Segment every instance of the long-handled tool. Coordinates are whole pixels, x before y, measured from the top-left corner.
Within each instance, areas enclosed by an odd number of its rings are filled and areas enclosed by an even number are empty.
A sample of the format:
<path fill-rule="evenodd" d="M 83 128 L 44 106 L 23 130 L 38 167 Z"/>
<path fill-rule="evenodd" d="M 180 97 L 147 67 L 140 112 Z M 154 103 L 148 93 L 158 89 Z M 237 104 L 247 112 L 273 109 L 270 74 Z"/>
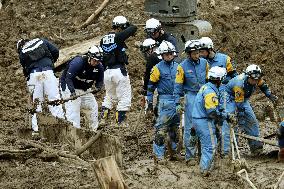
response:
<path fill-rule="evenodd" d="M 253 189 L 257 189 L 253 183 L 251 181 L 248 176 L 248 174 L 246 170 L 244 169 L 243 169 L 237 172 L 237 174 L 238 176 L 248 182 L 248 183 Z M 242 176 L 243 173 L 245 173 L 245 176 Z"/>
<path fill-rule="evenodd" d="M 235 134 L 241 137 L 257 141 L 261 141 L 260 142 L 268 144 L 274 146 L 278 146 L 277 142 L 275 141 L 270 140 L 258 137 L 248 135 L 240 133 L 237 133 Z"/>
<path fill-rule="evenodd" d="M 232 158 L 233 169 L 234 173 L 237 169 L 237 171 L 241 169 L 244 169 L 249 170 L 248 165 L 245 159 L 240 157 L 240 153 L 239 151 L 237 142 L 235 134 L 234 129 L 231 125 L 230 127 L 230 140 L 232 155 L 231 159 Z M 234 156 L 237 155 L 237 158 Z M 236 154 L 235 152 L 236 149 Z"/>
<path fill-rule="evenodd" d="M 88 91 L 81 94 L 77 95 L 64 99 L 59 99 L 51 101 L 49 101 L 45 102 L 49 105 L 56 106 L 62 104 L 71 100 L 73 100 L 77 99 L 77 98 L 90 93 L 96 94 L 95 93 L 99 92 L 99 90 L 95 89 L 94 90 Z"/>

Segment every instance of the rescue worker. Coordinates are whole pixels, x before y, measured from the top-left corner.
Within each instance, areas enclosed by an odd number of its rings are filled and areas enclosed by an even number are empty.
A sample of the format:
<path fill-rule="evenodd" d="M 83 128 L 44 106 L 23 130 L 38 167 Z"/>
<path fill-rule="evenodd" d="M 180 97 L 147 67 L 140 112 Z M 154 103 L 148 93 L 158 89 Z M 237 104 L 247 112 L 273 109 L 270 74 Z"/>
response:
<path fill-rule="evenodd" d="M 221 110 L 219 111 L 225 111 L 227 105 L 228 99 L 225 88 L 225 83 L 226 85 L 229 81 L 229 80 L 237 76 L 238 75 L 236 70 L 233 66 L 233 63 L 231 59 L 228 55 L 218 52 L 215 51 L 213 41 L 208 37 L 202 37 L 199 41 L 201 46 L 200 53 L 201 56 L 207 60 L 209 64 L 209 68 L 216 66 L 222 67 L 226 69 L 226 76 L 222 82 L 223 86 L 220 86 L 221 96 L 220 101 L 221 107 L 220 105 Z M 228 155 L 230 147 L 230 146 L 224 144 L 229 144 L 230 138 L 230 129 L 228 124 L 225 119 L 222 126 L 222 131 L 220 131 L 222 134 L 221 139 L 222 137 L 222 143 L 221 141 L 222 147 L 222 153 L 224 156 Z"/>
<path fill-rule="evenodd" d="M 215 123 L 221 119 L 226 119 L 227 115 L 220 114 L 219 109 L 219 88 L 224 77 L 226 73 L 225 69 L 217 66 L 214 66 L 209 70 L 208 75 L 208 83 L 202 86 L 195 98 L 195 101 L 193 107 L 192 116 L 193 126 L 200 141 L 201 145 L 201 152 L 200 167 L 201 173 L 205 176 L 209 176 L 210 171 L 213 167 L 212 164 L 214 157 L 217 144 L 216 131 Z"/>
<path fill-rule="evenodd" d="M 156 41 L 151 38 L 148 38 L 144 40 L 141 47 L 140 47 L 144 57 L 146 61 L 146 69 L 144 74 L 144 78 L 143 83 L 144 81 L 143 90 L 143 96 L 141 100 L 141 103 L 142 107 L 148 106 L 146 103 L 147 93 L 147 89 L 150 77 L 150 74 L 152 69 L 155 65 L 161 61 L 160 56 L 159 54 L 158 56 L 158 46 Z M 157 104 L 159 103 L 157 103 L 154 109 L 154 113 L 156 117 L 157 115 L 158 110 Z"/>
<path fill-rule="evenodd" d="M 259 66 L 254 64 L 247 66 L 245 73 L 238 76 L 229 81 L 229 82 L 226 86 L 226 90 L 229 96 L 229 104 L 228 102 L 226 112 L 233 113 L 237 112 L 238 122 L 240 128 L 244 130 L 245 133 L 252 136 L 259 137 L 259 124 L 254 113 L 249 101 L 249 99 L 257 87 L 274 103 L 277 101 L 278 97 L 272 94 L 268 86 L 262 78 L 263 74 Z M 257 155 L 262 153 L 263 148 L 263 144 L 258 141 L 248 140 L 248 144 L 249 144 L 252 155 Z"/>
<path fill-rule="evenodd" d="M 27 80 L 28 89 L 32 95 L 33 102 L 35 102 L 35 99 L 38 99 L 40 103 L 44 100 L 44 96 L 46 95 L 49 101 L 58 100 L 60 97 L 59 92 L 58 81 L 55 76 L 53 70 L 54 64 L 57 60 L 59 56 L 59 52 L 58 48 L 46 39 L 34 38 L 36 39 L 20 39 L 17 43 L 17 49 L 19 56 L 20 63 L 23 68 L 23 73 Z M 49 106 L 49 110 L 53 116 L 64 119 L 64 113 L 61 105 L 56 106 Z M 33 134 L 37 133 L 39 128 L 37 122 L 36 113 L 34 113 L 32 117 L 32 126 Z M 36 112 L 41 112 L 42 110 L 41 104 L 37 104 Z"/>
<path fill-rule="evenodd" d="M 100 91 L 103 86 L 104 70 L 102 63 L 102 49 L 98 46 L 92 46 L 85 55 L 75 57 L 69 61 L 66 68 L 63 72 L 60 80 L 64 98 L 80 96 L 74 100 L 71 100 L 65 103 L 66 113 L 66 117 L 68 121 L 72 122 L 74 127 L 80 128 L 80 109 L 84 108 L 88 111 L 87 118 L 89 122 L 89 126 L 91 130 L 96 130 L 98 127 L 98 105 L 96 100 L 94 94 L 91 93 L 92 87 L 95 82 L 95 88 L 94 92 Z M 90 92 L 86 94 L 82 95 L 82 93 Z"/>
<path fill-rule="evenodd" d="M 129 111 L 131 104 L 131 88 L 129 76 L 126 69 L 126 65 L 128 64 L 128 57 L 125 52 L 127 48 L 125 41 L 136 33 L 137 27 L 130 24 L 124 16 L 117 16 L 113 19 L 112 26 L 113 30 L 104 36 L 101 40 L 100 44 L 103 50 L 103 59 L 105 70 L 104 76 L 104 81 L 106 93 L 104 100 L 102 104 L 102 123 L 104 123 L 108 117 L 113 105 L 113 101 L 117 101 L 116 123 L 121 126 L 127 126 L 126 119 L 126 112 Z"/>
<path fill-rule="evenodd" d="M 184 50 L 188 57 L 179 65 L 178 65 L 176 78 L 175 83 L 175 88 L 174 92 L 176 99 L 176 103 L 177 111 L 181 111 L 182 108 L 180 104 L 180 97 L 185 93 L 185 113 L 184 111 L 185 116 L 184 137 L 184 143 L 186 151 L 185 155 L 185 159 L 187 163 L 194 159 L 195 150 L 196 146 L 195 142 L 197 141 L 195 135 L 196 134 L 194 128 L 192 128 L 192 111 L 195 98 L 199 90 L 206 82 L 207 75 L 208 71 L 208 64 L 206 60 L 199 57 L 199 50 L 200 46 L 199 41 L 190 40 L 185 43 L 185 50 Z"/>
<path fill-rule="evenodd" d="M 158 45 L 160 45 L 162 41 L 168 41 L 174 45 L 177 53 L 178 51 L 177 45 L 177 41 L 176 39 L 173 35 L 168 33 L 163 30 L 165 29 L 163 29 L 160 21 L 154 18 L 151 18 L 146 21 L 145 31 L 147 35 L 147 37 L 149 37 L 153 39 L 158 42 Z"/>
<path fill-rule="evenodd" d="M 163 41 L 159 47 L 159 52 L 161 55 L 163 60 L 161 62 L 154 66 L 151 72 L 150 78 L 148 86 L 147 95 L 148 111 L 153 111 L 153 94 L 156 88 L 158 92 L 159 98 L 158 111 L 158 117 L 156 121 L 155 128 L 155 135 L 153 145 L 154 159 L 155 163 L 161 164 L 166 163 L 165 156 L 165 143 L 167 134 L 169 135 L 170 141 L 170 145 L 171 159 L 177 158 L 176 156 L 177 144 L 178 140 L 177 131 L 179 124 L 179 115 L 176 111 L 175 102 L 175 98 L 173 94 L 174 89 L 175 77 L 177 70 L 177 64 L 174 60 L 175 54 L 175 49 L 174 45 L 167 41 Z"/>

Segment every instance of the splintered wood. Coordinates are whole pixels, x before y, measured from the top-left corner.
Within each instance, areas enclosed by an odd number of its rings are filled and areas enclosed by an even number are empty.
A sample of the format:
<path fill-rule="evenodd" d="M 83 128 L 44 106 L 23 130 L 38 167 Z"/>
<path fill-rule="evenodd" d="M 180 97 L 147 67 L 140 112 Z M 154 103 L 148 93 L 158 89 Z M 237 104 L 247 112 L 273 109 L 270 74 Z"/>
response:
<path fill-rule="evenodd" d="M 101 189 L 126 189 L 128 188 L 123 178 L 119 168 L 115 160 L 115 158 L 114 156 L 110 156 L 110 157 L 103 158 L 96 161 L 95 160 L 92 166 L 96 174 L 96 176 L 99 182 L 100 186 Z"/>

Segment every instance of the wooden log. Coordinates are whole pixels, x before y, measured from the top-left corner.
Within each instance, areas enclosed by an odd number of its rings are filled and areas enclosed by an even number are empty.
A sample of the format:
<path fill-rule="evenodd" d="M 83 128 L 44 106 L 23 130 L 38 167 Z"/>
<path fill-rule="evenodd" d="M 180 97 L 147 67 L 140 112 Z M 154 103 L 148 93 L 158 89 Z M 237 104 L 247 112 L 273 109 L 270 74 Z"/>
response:
<path fill-rule="evenodd" d="M 277 142 L 266 139 L 265 139 L 258 137 L 248 135 L 240 133 L 237 133 L 235 134 L 241 137 L 253 140 L 262 142 L 273 146 L 277 146 L 278 148 L 278 146 Z"/>
<path fill-rule="evenodd" d="M 91 23 L 93 22 L 93 21 L 101 12 L 106 6 L 108 4 L 109 0 L 104 0 L 103 2 L 97 10 L 90 16 L 89 17 L 83 24 L 78 27 L 78 29 L 83 28 L 87 26 Z"/>
<path fill-rule="evenodd" d="M 99 182 L 100 186 L 101 189 L 127 189 L 128 187 L 125 182 L 118 166 L 115 160 L 115 157 L 113 156 L 108 156 L 110 157 L 103 158 L 96 161 L 92 164 L 94 170 L 96 174 L 96 176 Z"/>
<path fill-rule="evenodd" d="M 79 54 L 83 54 L 87 53 L 88 49 L 92 46 L 94 45 L 98 45 L 102 37 L 100 36 L 97 37 L 89 40 L 87 40 L 83 41 L 78 44 L 76 44 L 72 46 L 61 49 L 59 53 L 59 57 L 57 61 L 54 66 L 55 68 L 58 67 L 63 64 L 67 61 L 72 57 L 74 57 Z"/>

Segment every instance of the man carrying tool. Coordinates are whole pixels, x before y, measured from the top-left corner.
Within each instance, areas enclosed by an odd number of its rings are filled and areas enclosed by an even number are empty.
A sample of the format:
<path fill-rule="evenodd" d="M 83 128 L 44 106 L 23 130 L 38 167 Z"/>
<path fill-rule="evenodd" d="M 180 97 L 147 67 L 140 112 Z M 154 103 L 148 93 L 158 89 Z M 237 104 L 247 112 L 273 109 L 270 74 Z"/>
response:
<path fill-rule="evenodd" d="M 192 111 L 195 98 L 199 90 L 206 82 L 207 75 L 208 71 L 208 64 L 206 60 L 199 57 L 199 50 L 200 46 L 199 41 L 190 40 L 185 43 L 185 52 L 189 57 L 183 61 L 180 65 L 178 65 L 176 78 L 175 83 L 175 88 L 174 92 L 176 99 L 176 107 L 178 112 L 180 112 L 182 108 L 180 104 L 180 96 L 184 96 L 182 95 L 185 94 L 185 115 L 184 138 L 184 143 L 186 151 L 185 158 L 187 164 L 193 165 L 196 145 L 195 143 L 196 139 L 196 133 L 194 128 L 192 128 Z"/>
<path fill-rule="evenodd" d="M 17 50 L 19 54 L 20 63 L 23 68 L 23 72 L 27 80 L 27 83 L 29 90 L 32 94 L 33 101 L 34 103 L 37 98 L 41 103 L 44 99 L 45 94 L 49 100 L 56 100 L 60 98 L 59 91 L 58 82 L 53 72 L 54 64 L 57 60 L 59 56 L 59 51 L 57 47 L 56 47 L 46 39 L 34 38 L 36 39 L 20 39 L 17 43 Z M 63 110 L 61 105 L 57 106 L 49 106 L 49 110 L 53 116 L 64 119 L 64 115 Z M 38 132 L 38 128 L 36 114 L 34 113 L 32 117 L 32 128 L 34 133 Z M 36 108 L 36 112 L 41 112 L 42 110 L 41 105 L 37 103 Z"/>
<path fill-rule="evenodd" d="M 252 64 L 247 67 L 245 73 L 238 76 L 229 81 L 229 82 L 226 86 L 226 90 L 229 96 L 229 103 L 227 104 L 226 111 L 230 113 L 234 113 L 237 112 L 238 122 L 239 126 L 243 129 L 245 133 L 252 136 L 259 137 L 259 125 L 255 115 L 251 106 L 249 102 L 249 99 L 257 87 L 274 103 L 277 103 L 278 97 L 272 94 L 268 86 L 262 78 L 263 74 L 259 66 Z M 252 155 L 257 155 L 262 153 L 263 148 L 263 144 L 258 141 L 248 140 L 248 141 Z M 229 145 L 230 144 L 224 144 Z"/>
<path fill-rule="evenodd" d="M 144 73 L 144 78 L 143 83 L 144 81 L 143 90 L 143 98 L 141 99 L 141 103 L 144 108 L 145 106 L 147 94 L 147 89 L 150 77 L 150 74 L 152 69 L 155 65 L 161 61 L 161 59 L 159 59 L 158 51 L 157 46 L 158 48 L 157 42 L 151 38 L 146 38 L 148 39 L 145 39 L 140 48 L 146 61 L 146 69 Z M 154 113 L 156 117 L 157 115 L 158 108 L 157 106 L 154 109 Z M 146 107 L 148 106 L 146 103 Z"/>
<path fill-rule="evenodd" d="M 171 159 L 177 159 L 176 154 L 178 138 L 177 133 L 178 128 L 179 124 L 179 115 L 176 111 L 175 98 L 173 94 L 174 88 L 175 78 L 178 64 L 174 61 L 175 55 L 175 47 L 171 43 L 167 41 L 163 41 L 159 47 L 159 52 L 161 55 L 163 60 L 161 62 L 154 66 L 151 72 L 147 93 L 147 99 L 148 107 L 147 111 L 153 111 L 153 94 L 156 88 L 158 92 L 159 98 L 158 111 L 158 117 L 156 121 L 155 128 L 155 135 L 153 145 L 154 159 L 155 163 L 162 164 L 167 163 L 164 157 L 165 153 L 165 146 L 167 133 L 170 139 L 170 151 Z"/>
<path fill-rule="evenodd" d="M 113 105 L 113 101 L 118 101 L 116 116 L 116 123 L 120 126 L 127 126 L 126 119 L 126 114 L 129 110 L 131 105 L 131 98 L 132 98 L 130 81 L 129 76 L 126 69 L 126 65 L 128 64 L 128 57 L 125 52 L 127 48 L 125 41 L 136 33 L 137 27 L 130 24 L 124 16 L 117 16 L 113 19 L 112 26 L 113 31 L 110 32 L 102 38 L 100 44 L 103 50 L 103 59 L 105 70 L 104 84 L 105 84 L 106 95 L 102 104 L 102 123 L 104 123 L 108 117 Z"/>
<path fill-rule="evenodd" d="M 102 63 L 102 49 L 98 46 L 92 46 L 88 51 L 87 55 L 77 56 L 69 61 L 66 68 L 63 72 L 60 80 L 61 82 L 61 88 L 63 92 L 64 98 L 73 97 L 79 96 L 78 98 L 69 101 L 65 103 L 66 111 L 66 117 L 68 121 L 72 122 L 74 127 L 80 128 L 80 108 L 82 107 L 86 108 L 90 112 L 87 114 L 90 125 L 90 130 L 96 130 L 98 126 L 98 105 L 94 95 L 91 93 L 93 84 L 96 80 L 95 86 L 96 88 L 93 93 L 100 91 L 103 86 L 104 70 Z M 90 93 L 84 94 L 89 91 Z"/>
<path fill-rule="evenodd" d="M 237 73 L 234 67 L 233 68 L 233 63 L 231 59 L 228 55 L 219 52 L 215 52 L 214 47 L 213 40 L 208 37 L 202 37 L 199 41 L 201 46 L 200 51 L 200 55 L 207 60 L 209 64 L 209 68 L 216 66 L 222 67 L 226 69 L 226 76 L 222 82 L 223 86 L 222 84 L 219 89 L 220 90 L 220 94 L 222 97 L 220 98 L 220 102 L 218 102 L 222 105 L 220 106 L 221 110 L 225 111 L 228 101 L 228 95 L 226 94 L 225 85 L 226 84 L 233 78 L 237 76 Z M 224 144 L 229 144 L 230 138 L 230 129 L 228 124 L 226 120 L 224 120 L 222 127 L 222 151 L 223 155 L 228 155 L 230 147 L 230 146 Z"/>
<path fill-rule="evenodd" d="M 225 119 L 229 120 L 233 119 L 231 115 L 219 111 L 219 88 L 224 77 L 226 73 L 225 69 L 217 66 L 214 66 L 209 70 L 208 75 L 208 83 L 202 86 L 195 98 L 195 101 L 193 107 L 192 116 L 193 126 L 199 139 L 201 143 L 201 152 L 200 169 L 203 176 L 209 176 L 209 171 L 213 168 L 212 163 L 213 165 L 214 156 L 216 152 L 217 143 L 216 132 L 216 128 L 215 123 Z"/>

